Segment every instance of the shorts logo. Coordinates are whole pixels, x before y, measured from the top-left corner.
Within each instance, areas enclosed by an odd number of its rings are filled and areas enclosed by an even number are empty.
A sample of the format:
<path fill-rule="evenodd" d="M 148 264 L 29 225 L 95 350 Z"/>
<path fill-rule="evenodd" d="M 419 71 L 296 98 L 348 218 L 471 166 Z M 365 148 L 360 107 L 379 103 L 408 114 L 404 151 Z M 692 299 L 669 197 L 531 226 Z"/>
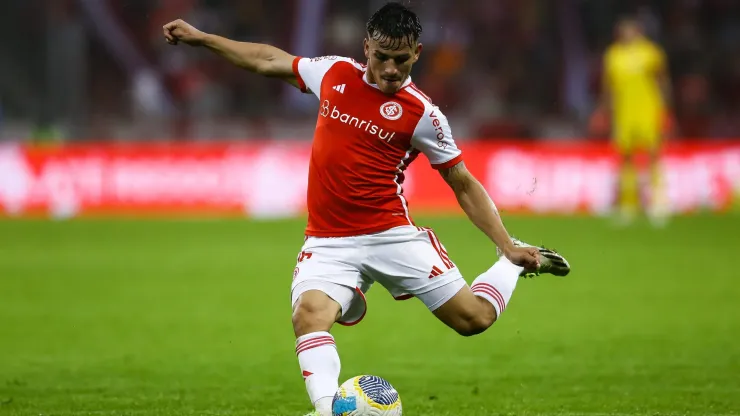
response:
<path fill-rule="evenodd" d="M 390 101 L 392 102 L 387 102 L 380 106 L 380 111 L 381 115 L 385 118 L 389 120 L 397 120 L 402 117 L 403 110 L 400 104 Z"/>

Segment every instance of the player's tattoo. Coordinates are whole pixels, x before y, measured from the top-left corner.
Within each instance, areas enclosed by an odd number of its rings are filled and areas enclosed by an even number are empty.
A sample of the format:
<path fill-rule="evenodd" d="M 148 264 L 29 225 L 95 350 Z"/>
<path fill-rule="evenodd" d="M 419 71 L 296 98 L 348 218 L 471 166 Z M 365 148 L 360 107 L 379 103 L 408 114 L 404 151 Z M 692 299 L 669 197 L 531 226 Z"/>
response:
<path fill-rule="evenodd" d="M 469 194 L 464 198 L 469 204 L 471 200 L 478 206 L 483 206 L 484 201 L 490 203 L 494 215 L 500 216 L 495 204 L 480 183 L 468 170 L 463 162 L 461 162 L 447 169 L 441 169 L 440 173 L 443 178 L 448 184 L 459 199 L 464 194 Z"/>
<path fill-rule="evenodd" d="M 443 178 L 453 190 L 455 193 L 467 191 L 471 183 L 472 176 L 463 162 L 460 162 L 449 168 L 440 170 L 440 173 Z"/>

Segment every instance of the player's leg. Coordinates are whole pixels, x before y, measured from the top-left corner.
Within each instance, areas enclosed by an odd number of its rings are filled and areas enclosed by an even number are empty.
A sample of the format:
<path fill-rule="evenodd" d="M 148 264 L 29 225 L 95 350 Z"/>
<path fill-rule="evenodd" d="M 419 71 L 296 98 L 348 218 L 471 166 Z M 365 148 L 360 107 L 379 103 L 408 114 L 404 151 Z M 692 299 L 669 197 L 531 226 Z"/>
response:
<path fill-rule="evenodd" d="M 294 332 L 296 337 L 301 337 L 314 332 L 329 331 L 335 322 L 339 319 L 341 312 L 341 307 L 338 302 L 333 299 L 323 291 L 317 289 L 313 289 L 304 292 L 299 296 L 293 308 L 292 319 Z"/>
<path fill-rule="evenodd" d="M 660 159 L 659 151 L 657 149 L 650 154 L 650 196 L 649 205 L 647 211 L 652 224 L 656 226 L 664 226 L 668 220 L 670 209 L 664 181 Z"/>
<path fill-rule="evenodd" d="M 492 325 L 501 315 L 510 301 L 523 268 L 513 264 L 505 258 L 501 258 L 488 270 L 476 278 L 472 286 L 464 285 L 436 309 L 429 308 L 437 318 L 463 336 L 470 336 L 482 333 Z M 447 288 L 443 287 L 418 296 L 423 302 L 431 297 L 438 297 L 440 292 L 449 295 Z"/>
<path fill-rule="evenodd" d="M 618 202 L 619 217 L 621 222 L 626 223 L 631 222 L 637 214 L 639 207 L 639 177 L 633 156 L 634 150 L 633 135 L 633 123 L 629 117 L 622 115 L 615 118 L 615 122 L 613 136 L 615 146 L 620 156 L 619 165 Z"/>
<path fill-rule="evenodd" d="M 639 177 L 635 163 L 633 154 L 630 152 L 625 152 L 620 155 L 620 171 L 619 175 L 620 179 L 620 211 L 624 219 L 632 219 L 636 214 L 639 209 Z"/>
<path fill-rule="evenodd" d="M 538 246 L 541 258 L 541 267 L 535 271 L 529 271 L 515 265 L 499 253 L 499 260 L 488 270 L 476 278 L 470 287 L 466 285 L 451 297 L 437 309 L 431 309 L 436 317 L 462 335 L 467 336 L 478 334 L 490 327 L 504 312 L 512 297 L 520 276 L 534 277 L 544 272 L 558 276 L 566 276 L 570 271 L 570 266 L 565 258 L 553 250 Z M 420 296 L 423 301 L 428 297 L 434 298 L 440 296 L 433 292 L 445 290 L 443 288 Z M 512 239 L 515 245 L 521 247 L 533 247 L 519 239 Z"/>
<path fill-rule="evenodd" d="M 468 336 L 480 333 L 492 325 L 505 309 L 513 294 L 518 278 L 526 272 L 503 257 L 474 281 L 472 286 L 468 287 L 459 270 L 450 260 L 445 248 L 430 228 L 395 229 L 372 238 L 377 241 L 369 247 L 369 260 L 365 265 L 369 274 L 390 291 L 395 298 L 402 299 L 412 295 L 420 299 L 439 319 L 462 335 Z M 543 248 L 540 272 L 564 275 L 569 271 L 569 264 L 555 252 Z M 527 245 L 520 241 L 514 240 L 516 245 Z"/>
<path fill-rule="evenodd" d="M 647 111 L 641 123 L 640 134 L 641 140 L 640 147 L 644 149 L 649 155 L 650 159 L 649 187 L 650 193 L 650 198 L 647 202 L 646 211 L 653 224 L 659 226 L 665 225 L 668 215 L 669 210 L 661 163 L 662 131 L 661 113 L 657 108 L 652 111 Z"/>
<path fill-rule="evenodd" d="M 350 324 L 357 323 L 364 316 L 365 306 L 364 296 L 357 288 L 359 277 L 359 271 L 351 265 L 356 250 L 351 247 L 337 247 L 338 241 L 333 242 L 334 247 L 323 247 L 320 239 L 309 239 L 299 257 L 299 262 L 296 268 L 291 293 L 293 309 L 292 320 L 294 332 L 296 336 L 296 353 L 309 397 L 319 416 L 330 415 L 332 398 L 339 386 L 339 379 L 341 364 L 336 343 L 330 331 L 334 323 Z"/>
<path fill-rule="evenodd" d="M 293 326 L 296 337 L 296 353 L 309 398 L 312 404 L 320 415 L 329 414 L 332 398 L 337 389 L 341 365 L 337 348 L 333 337 L 329 331 L 341 314 L 341 306 L 338 301 L 326 294 L 327 291 L 334 291 L 333 296 L 341 301 L 345 298 L 354 296 L 352 289 L 325 282 L 313 282 L 315 287 L 320 287 L 322 283 L 329 287 L 322 290 L 314 289 L 303 291 L 306 287 L 296 287 L 301 292 L 294 305 L 292 318 Z"/>

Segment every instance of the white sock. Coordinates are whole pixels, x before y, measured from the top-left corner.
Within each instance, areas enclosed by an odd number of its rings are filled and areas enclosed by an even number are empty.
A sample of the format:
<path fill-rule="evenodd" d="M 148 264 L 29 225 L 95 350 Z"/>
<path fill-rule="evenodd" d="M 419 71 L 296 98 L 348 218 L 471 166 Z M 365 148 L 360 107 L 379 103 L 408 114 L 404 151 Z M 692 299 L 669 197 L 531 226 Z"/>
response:
<path fill-rule="evenodd" d="M 301 370 L 306 384 L 306 388 L 310 399 L 315 408 L 323 414 L 331 414 L 331 408 L 333 397 L 339 387 L 338 380 L 341 366 L 340 360 L 333 336 L 327 332 L 315 332 L 299 337 L 296 341 L 296 352 Z"/>
<path fill-rule="evenodd" d="M 523 268 L 515 265 L 502 256 L 491 268 L 475 279 L 471 287 L 474 294 L 485 299 L 491 303 L 496 311 L 497 319 L 506 308 L 518 281 L 519 275 L 523 270 Z"/>

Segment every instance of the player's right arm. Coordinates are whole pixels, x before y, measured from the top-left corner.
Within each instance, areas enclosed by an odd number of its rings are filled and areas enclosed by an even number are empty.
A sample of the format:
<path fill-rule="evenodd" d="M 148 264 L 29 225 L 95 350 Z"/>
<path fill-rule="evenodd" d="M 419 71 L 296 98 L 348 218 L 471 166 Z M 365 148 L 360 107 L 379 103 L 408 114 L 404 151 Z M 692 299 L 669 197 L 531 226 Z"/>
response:
<path fill-rule="evenodd" d="M 164 37 L 169 44 L 176 45 L 180 42 L 193 46 L 203 46 L 228 60 L 233 64 L 247 70 L 264 76 L 282 79 L 299 88 L 300 86 L 293 70 L 294 56 L 278 48 L 264 44 L 235 41 L 219 36 L 202 32 L 186 22 L 178 19 L 163 26 Z"/>

